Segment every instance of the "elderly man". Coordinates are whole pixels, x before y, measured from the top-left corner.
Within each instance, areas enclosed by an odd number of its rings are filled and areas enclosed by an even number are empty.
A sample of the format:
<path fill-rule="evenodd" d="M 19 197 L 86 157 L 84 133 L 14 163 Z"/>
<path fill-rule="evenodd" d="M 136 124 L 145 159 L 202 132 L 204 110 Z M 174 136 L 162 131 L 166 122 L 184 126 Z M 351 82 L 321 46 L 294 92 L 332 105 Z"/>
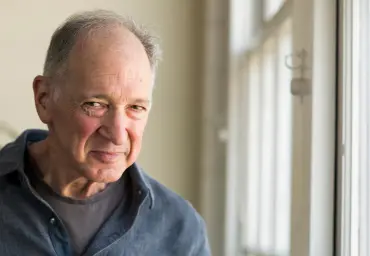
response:
<path fill-rule="evenodd" d="M 39 119 L 48 126 L 48 131 L 26 130 L 13 142 L 4 147 L 0 153 L 0 256 L 18 255 L 36 256 L 57 255 L 112 255 L 143 256 L 210 255 L 204 222 L 191 205 L 143 172 L 135 162 L 140 151 L 143 134 L 151 107 L 153 87 L 158 56 L 158 48 L 151 35 L 131 21 L 109 11 L 90 11 L 73 15 L 55 31 L 52 37 L 45 63 L 43 76 L 38 76 L 33 80 L 34 100 Z"/>

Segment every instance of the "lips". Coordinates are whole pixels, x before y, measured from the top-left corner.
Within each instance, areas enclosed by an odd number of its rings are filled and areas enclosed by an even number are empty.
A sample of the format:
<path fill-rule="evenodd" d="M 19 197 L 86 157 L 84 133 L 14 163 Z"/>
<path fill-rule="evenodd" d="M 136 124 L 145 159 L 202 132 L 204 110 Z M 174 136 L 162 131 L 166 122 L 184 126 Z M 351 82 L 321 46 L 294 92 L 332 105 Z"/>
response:
<path fill-rule="evenodd" d="M 119 153 L 112 152 L 100 151 L 92 151 L 91 153 L 94 158 L 103 163 L 107 163 L 107 164 L 116 162 L 121 156 L 123 154 Z"/>

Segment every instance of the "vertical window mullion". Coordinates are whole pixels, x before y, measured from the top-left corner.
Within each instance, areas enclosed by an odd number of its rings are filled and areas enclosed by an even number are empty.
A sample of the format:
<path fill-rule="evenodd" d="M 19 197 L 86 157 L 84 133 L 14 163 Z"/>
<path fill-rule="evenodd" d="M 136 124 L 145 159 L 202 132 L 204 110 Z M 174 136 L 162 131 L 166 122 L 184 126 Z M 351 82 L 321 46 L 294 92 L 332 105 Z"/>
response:
<path fill-rule="evenodd" d="M 366 125 L 367 140 L 366 141 L 366 152 L 367 152 L 365 172 L 366 174 L 365 179 L 367 183 L 366 188 L 366 194 L 365 199 L 366 203 L 366 224 L 363 226 L 366 226 L 366 232 L 365 239 L 367 239 L 366 248 L 366 255 L 370 255 L 370 243 L 368 242 L 370 239 L 370 157 L 368 157 L 370 153 L 370 105 L 368 102 L 370 99 L 370 90 L 369 86 L 365 86 L 366 90 L 367 102 L 365 102 L 366 109 L 365 111 L 367 120 Z M 370 21 L 369 17 L 370 13 L 370 5 L 368 1 L 366 1 L 366 5 L 365 10 L 367 12 L 365 16 L 366 17 L 365 28 L 366 28 L 365 39 L 367 43 L 365 43 L 366 50 L 364 56 L 370 56 L 370 47 L 368 43 L 370 39 L 370 27 L 369 23 Z M 368 85 L 370 84 L 370 78 L 368 70 L 365 70 L 369 67 L 370 63 L 368 58 L 363 58 L 366 62 L 364 66 L 363 71 L 365 78 L 365 84 Z"/>
<path fill-rule="evenodd" d="M 360 135 L 361 139 L 360 141 L 361 145 L 360 152 L 360 187 L 360 217 L 359 221 L 360 237 L 360 255 L 369 255 L 368 246 L 369 242 L 368 223 L 369 216 L 368 207 L 368 201 L 367 199 L 370 195 L 368 192 L 369 183 L 367 178 L 369 173 L 368 164 L 369 153 L 368 148 L 368 130 L 370 129 L 368 115 L 369 108 L 368 103 L 370 99 L 368 96 L 369 79 L 368 78 L 368 58 L 363 57 L 358 59 L 360 64 L 359 71 L 360 102 L 360 121 L 361 126 Z M 369 28 L 368 20 L 369 10 L 369 6 L 368 1 L 360 1 L 359 6 L 360 11 L 359 14 L 359 39 L 360 48 L 359 46 L 360 56 L 369 56 L 368 46 L 369 34 L 368 32 Z"/>
<path fill-rule="evenodd" d="M 342 86 L 343 90 L 342 101 L 343 107 L 342 120 L 342 142 L 344 145 L 344 151 L 342 157 L 342 165 L 340 191 L 341 198 L 340 205 L 341 218 L 340 223 L 340 256 L 351 256 L 351 237 L 352 203 L 351 199 L 352 195 L 352 149 L 352 136 L 353 132 L 352 127 L 353 105 L 352 79 L 354 75 L 352 67 L 353 59 L 353 54 L 352 50 L 354 45 L 353 30 L 353 4 L 349 1 L 341 1 L 342 22 L 342 32 L 341 36 L 343 57 L 342 68 Z"/>
<path fill-rule="evenodd" d="M 275 115 L 276 111 L 274 109 L 276 96 L 274 94 L 275 72 L 274 65 L 276 54 L 274 47 L 274 37 L 272 37 L 263 45 L 263 57 L 262 55 L 263 62 L 261 75 L 263 76 L 262 87 L 262 104 L 261 108 L 262 112 L 261 119 L 262 123 L 261 127 L 262 133 L 261 143 L 262 147 L 261 162 L 261 186 L 260 190 L 261 196 L 261 248 L 267 251 L 272 251 L 273 249 L 272 245 L 273 239 L 272 231 L 273 227 L 273 201 L 274 177 L 273 173 L 274 165 L 274 127 Z"/>
<path fill-rule="evenodd" d="M 276 251 L 284 255 L 289 253 L 289 238 L 290 234 L 289 230 L 290 206 L 290 197 L 291 189 L 289 185 L 291 177 L 291 110 L 291 98 L 290 89 L 291 71 L 284 65 L 286 56 L 292 51 L 291 46 L 291 23 L 288 21 L 282 28 L 279 34 L 277 48 L 278 57 L 277 62 L 277 71 L 278 75 L 276 96 L 277 94 L 276 115 L 277 120 L 276 147 L 275 146 L 276 154 L 276 198 L 275 225 Z"/>
<path fill-rule="evenodd" d="M 260 81 L 260 65 L 259 56 L 256 52 L 250 59 L 248 65 L 249 74 L 248 85 L 248 114 L 249 112 L 248 121 L 248 146 L 246 159 L 248 159 L 247 166 L 247 184 L 246 182 L 247 190 L 246 209 L 247 225 L 248 231 L 246 231 L 246 244 L 247 248 L 258 248 L 259 244 L 258 238 L 259 236 L 258 232 L 259 228 L 259 191 L 260 147 L 260 143 L 259 143 L 261 135 L 260 124 Z"/>
<path fill-rule="evenodd" d="M 262 193 L 263 185 L 262 176 L 261 169 L 262 171 L 263 151 L 263 147 L 262 143 L 263 137 L 263 117 L 262 119 L 263 111 L 263 102 L 264 104 L 263 89 L 264 80 L 263 73 L 264 61 L 263 54 L 264 54 L 262 49 L 259 54 L 259 75 L 258 73 L 259 78 L 259 82 L 258 86 L 259 90 L 259 107 L 258 105 L 259 112 L 258 125 L 259 133 L 258 142 L 260 146 L 259 147 L 258 159 L 259 167 L 257 171 L 258 173 L 258 179 L 259 183 L 258 192 L 258 218 L 257 241 L 258 249 L 262 248 L 261 237 L 261 228 L 263 224 L 263 221 L 261 217 L 262 210 Z"/>
<path fill-rule="evenodd" d="M 359 237 L 360 199 L 359 195 L 360 189 L 360 178 L 359 174 L 360 164 L 359 166 L 360 158 L 360 140 L 359 133 L 361 132 L 360 127 L 360 122 L 359 111 L 360 107 L 359 103 L 360 97 L 359 68 L 359 28 L 358 15 L 359 7 L 357 1 L 353 1 L 354 4 L 353 9 L 353 36 L 354 42 L 352 50 L 352 75 L 353 73 L 352 82 L 352 145 L 351 152 L 352 156 L 351 177 L 351 238 L 351 246 L 350 255 L 359 255 Z"/>
<path fill-rule="evenodd" d="M 273 218 L 271 231 L 272 235 L 272 244 L 273 252 L 276 252 L 277 247 L 276 234 L 276 224 L 277 220 L 276 216 L 278 204 L 277 199 L 278 191 L 278 168 L 277 164 L 278 152 L 278 137 L 279 129 L 278 131 L 279 116 L 280 108 L 281 108 L 279 100 L 279 87 L 281 86 L 280 81 L 279 64 L 282 60 L 281 61 L 279 53 L 280 45 L 280 34 L 279 32 L 275 34 L 274 42 L 274 46 L 273 44 L 275 54 L 274 63 L 273 62 L 274 70 L 274 81 L 276 81 L 273 87 L 274 102 L 273 113 L 273 140 L 274 138 L 273 147 L 274 148 L 273 155 L 273 162 L 272 179 L 273 183 L 271 193 L 272 191 L 272 206 Z"/>

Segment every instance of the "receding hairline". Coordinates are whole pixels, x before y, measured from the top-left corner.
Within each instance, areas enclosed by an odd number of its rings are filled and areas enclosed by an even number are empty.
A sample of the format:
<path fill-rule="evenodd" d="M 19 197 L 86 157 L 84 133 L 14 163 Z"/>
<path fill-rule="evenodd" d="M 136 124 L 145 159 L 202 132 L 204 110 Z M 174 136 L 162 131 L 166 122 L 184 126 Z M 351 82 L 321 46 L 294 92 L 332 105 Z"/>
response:
<path fill-rule="evenodd" d="M 150 60 L 148 56 L 145 51 L 144 47 L 138 38 L 128 29 L 124 26 L 119 24 L 117 25 L 113 24 L 103 28 L 99 27 L 89 30 L 77 37 L 77 39 L 73 46 L 70 50 L 69 55 L 65 62 L 65 71 L 70 71 L 67 69 L 72 68 L 71 64 L 77 60 L 77 62 L 81 62 L 81 58 L 89 57 L 90 56 L 94 56 L 94 59 L 102 54 L 105 55 L 109 53 L 107 52 L 114 51 L 116 58 L 122 51 L 126 57 L 127 56 L 124 52 L 130 53 L 134 48 L 136 51 L 140 51 L 141 56 L 146 57 L 149 66 L 151 66 Z"/>
<path fill-rule="evenodd" d="M 52 77 L 65 72 L 67 68 L 67 63 L 73 48 L 81 39 L 82 41 L 91 40 L 97 33 L 108 32 L 114 29 L 120 29 L 127 31 L 136 37 L 143 47 L 147 55 L 151 67 L 154 73 L 160 59 L 161 53 L 157 37 L 155 36 L 145 28 L 135 23 L 135 21 L 130 18 L 119 15 L 111 11 L 101 10 L 97 10 L 93 11 L 81 12 L 72 15 L 63 22 L 55 31 L 52 36 L 44 66 L 44 75 Z"/>

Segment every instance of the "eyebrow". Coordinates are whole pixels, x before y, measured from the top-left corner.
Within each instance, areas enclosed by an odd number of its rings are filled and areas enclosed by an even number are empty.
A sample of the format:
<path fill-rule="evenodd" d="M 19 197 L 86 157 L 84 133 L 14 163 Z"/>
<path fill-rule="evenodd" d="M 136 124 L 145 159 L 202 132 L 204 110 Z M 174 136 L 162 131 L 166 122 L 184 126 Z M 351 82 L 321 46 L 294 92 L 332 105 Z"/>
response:
<path fill-rule="evenodd" d="M 151 103 L 151 101 L 147 99 L 137 98 L 138 99 L 130 100 L 129 101 L 135 104 L 139 104 L 150 105 Z M 111 99 L 107 95 L 99 94 L 97 95 L 93 95 L 90 97 L 88 98 L 93 98 L 105 100 L 110 101 Z"/>
<path fill-rule="evenodd" d="M 151 101 L 146 99 L 135 99 L 134 102 L 136 104 L 150 105 L 151 103 Z"/>

